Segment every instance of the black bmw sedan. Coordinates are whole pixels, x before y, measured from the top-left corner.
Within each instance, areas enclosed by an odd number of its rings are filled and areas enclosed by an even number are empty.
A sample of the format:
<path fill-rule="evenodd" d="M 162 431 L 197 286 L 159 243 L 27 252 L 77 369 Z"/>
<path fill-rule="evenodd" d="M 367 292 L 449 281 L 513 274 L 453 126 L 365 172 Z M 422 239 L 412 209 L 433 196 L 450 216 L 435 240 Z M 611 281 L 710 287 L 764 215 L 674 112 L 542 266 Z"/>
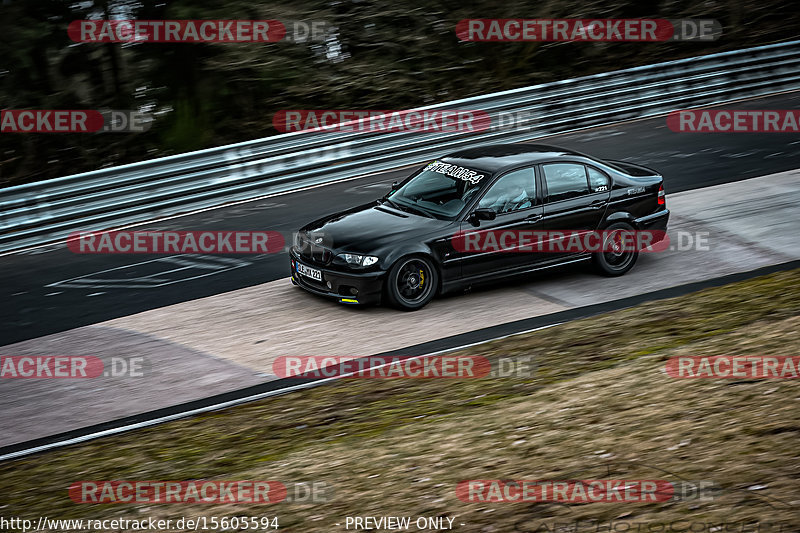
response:
<path fill-rule="evenodd" d="M 349 304 L 370 304 L 384 301 L 402 310 L 416 310 L 427 304 L 436 294 L 464 289 L 476 284 L 574 262 L 592 261 L 600 273 L 612 276 L 622 275 L 634 266 L 640 246 L 571 247 L 551 244 L 577 234 L 600 233 L 603 239 L 618 232 L 665 231 L 669 216 L 665 201 L 662 176 L 649 168 L 625 162 L 596 159 L 581 153 L 551 146 L 528 144 L 496 144 L 458 151 L 428 164 L 397 185 L 382 199 L 319 219 L 300 229 L 290 250 L 292 282 L 310 292 Z M 464 246 L 464 235 L 471 244 L 479 241 L 478 235 L 489 236 L 476 246 Z M 542 247 L 542 234 L 549 244 Z"/>

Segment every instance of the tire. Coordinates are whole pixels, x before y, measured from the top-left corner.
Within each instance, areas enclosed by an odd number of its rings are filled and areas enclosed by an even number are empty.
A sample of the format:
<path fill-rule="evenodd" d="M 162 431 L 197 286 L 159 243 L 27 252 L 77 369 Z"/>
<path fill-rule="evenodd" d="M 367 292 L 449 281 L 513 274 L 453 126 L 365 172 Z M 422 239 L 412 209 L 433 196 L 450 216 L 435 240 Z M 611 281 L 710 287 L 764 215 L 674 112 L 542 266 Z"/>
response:
<path fill-rule="evenodd" d="M 630 270 L 636 262 L 639 254 L 638 250 L 632 251 L 622 251 L 618 252 L 610 251 L 601 251 L 593 254 L 593 263 L 596 269 L 600 274 L 611 277 L 621 276 Z M 635 230 L 633 226 L 626 222 L 616 222 L 607 227 L 603 232 L 613 232 L 614 230 L 631 231 Z"/>
<path fill-rule="evenodd" d="M 436 294 L 438 285 L 438 272 L 430 260 L 421 256 L 408 256 L 400 259 L 392 267 L 386 279 L 385 290 L 388 302 L 391 306 L 404 311 L 412 311 L 420 309 L 426 305 Z"/>

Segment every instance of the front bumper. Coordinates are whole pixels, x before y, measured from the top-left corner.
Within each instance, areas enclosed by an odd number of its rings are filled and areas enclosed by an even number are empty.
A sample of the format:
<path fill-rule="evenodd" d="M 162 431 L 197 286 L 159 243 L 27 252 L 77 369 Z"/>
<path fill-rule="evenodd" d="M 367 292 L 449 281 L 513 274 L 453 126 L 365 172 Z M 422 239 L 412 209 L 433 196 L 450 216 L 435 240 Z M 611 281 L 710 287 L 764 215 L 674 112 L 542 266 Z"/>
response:
<path fill-rule="evenodd" d="M 307 291 L 317 295 L 333 299 L 345 304 L 378 304 L 381 300 L 383 285 L 387 273 L 381 270 L 365 272 L 343 272 L 320 266 L 300 258 L 294 249 L 290 249 L 290 264 L 291 276 L 293 283 Z M 318 270 L 322 271 L 322 281 L 320 282 L 299 274 L 296 267 L 297 262 Z"/>

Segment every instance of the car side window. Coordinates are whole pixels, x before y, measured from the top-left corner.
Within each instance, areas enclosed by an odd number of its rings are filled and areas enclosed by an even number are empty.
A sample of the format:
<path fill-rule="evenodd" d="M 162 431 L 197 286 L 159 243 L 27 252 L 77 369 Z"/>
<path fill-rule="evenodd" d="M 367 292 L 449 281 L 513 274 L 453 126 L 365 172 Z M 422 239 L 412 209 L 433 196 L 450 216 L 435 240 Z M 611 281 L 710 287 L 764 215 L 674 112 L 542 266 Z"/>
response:
<path fill-rule="evenodd" d="M 586 166 L 588 175 L 591 192 L 600 192 L 609 190 L 609 178 L 602 172 L 590 166 Z"/>
<path fill-rule="evenodd" d="M 547 188 L 547 198 L 549 202 L 564 200 L 585 195 L 589 193 L 589 187 L 587 177 L 586 169 L 584 165 L 573 163 L 555 163 L 542 165 L 543 172 Z"/>
<path fill-rule="evenodd" d="M 528 208 L 536 205 L 536 184 L 534 167 L 512 171 L 500 177 L 495 183 L 491 185 L 478 204 L 478 208 L 490 208 L 499 213 L 507 213 Z"/>

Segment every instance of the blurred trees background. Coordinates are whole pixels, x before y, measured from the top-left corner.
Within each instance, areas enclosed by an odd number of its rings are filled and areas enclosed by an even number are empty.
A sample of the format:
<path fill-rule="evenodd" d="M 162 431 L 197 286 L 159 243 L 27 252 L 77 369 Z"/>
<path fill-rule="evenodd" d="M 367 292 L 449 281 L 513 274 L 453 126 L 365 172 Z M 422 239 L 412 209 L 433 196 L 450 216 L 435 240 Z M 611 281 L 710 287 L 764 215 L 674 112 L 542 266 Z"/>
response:
<path fill-rule="evenodd" d="M 425 4 L 409 0 L 277 0 L 267 3 L 243 0 L 0 0 L 0 109 L 135 109 L 155 114 L 156 120 L 149 132 L 131 134 L 46 134 L 0 133 L 0 187 L 278 134 L 272 126 L 272 115 L 280 109 L 401 109 L 593 73 L 797 38 L 800 16 L 796 7 L 778 0 L 682 0 L 621 2 L 612 0 L 546 0 L 537 2 L 482 0 L 430 0 Z M 455 23 L 464 18 L 575 18 L 715 18 L 723 24 L 723 37 L 716 42 L 634 43 L 465 43 L 456 38 Z M 73 43 L 66 29 L 72 20 L 95 19 L 240 19 L 325 20 L 336 28 L 325 42 L 238 44 Z"/>

